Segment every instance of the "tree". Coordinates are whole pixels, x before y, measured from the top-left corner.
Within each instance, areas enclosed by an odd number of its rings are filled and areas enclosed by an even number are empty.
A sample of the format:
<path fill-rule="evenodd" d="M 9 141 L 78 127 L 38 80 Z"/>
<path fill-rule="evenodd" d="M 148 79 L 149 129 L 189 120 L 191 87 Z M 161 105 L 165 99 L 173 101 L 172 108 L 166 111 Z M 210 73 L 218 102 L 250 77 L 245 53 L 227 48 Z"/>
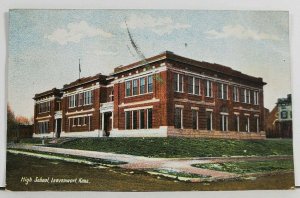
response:
<path fill-rule="evenodd" d="M 11 108 L 9 104 L 7 106 L 7 127 L 8 131 L 12 131 L 10 130 L 13 129 L 17 123 L 16 120 L 15 115 Z"/>
<path fill-rule="evenodd" d="M 29 125 L 30 124 L 30 120 L 28 118 L 24 116 L 16 116 L 16 118 L 15 119 L 18 124 Z"/>

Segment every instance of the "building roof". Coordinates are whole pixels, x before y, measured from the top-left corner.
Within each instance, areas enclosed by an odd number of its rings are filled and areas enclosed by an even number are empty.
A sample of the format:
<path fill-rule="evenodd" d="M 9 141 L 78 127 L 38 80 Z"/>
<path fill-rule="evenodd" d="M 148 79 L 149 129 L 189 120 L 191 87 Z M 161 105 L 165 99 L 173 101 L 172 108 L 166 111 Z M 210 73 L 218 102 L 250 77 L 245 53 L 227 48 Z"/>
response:
<path fill-rule="evenodd" d="M 50 95 L 60 96 L 62 95 L 61 90 L 56 88 L 53 88 L 53 89 L 45 91 L 45 92 L 35 94 L 34 98 L 32 99 L 36 99 L 35 100 L 43 97 L 52 96 Z"/>
<path fill-rule="evenodd" d="M 100 73 L 98 74 L 97 74 L 93 76 L 85 77 L 78 79 L 77 80 L 72 82 L 68 84 L 66 84 L 64 85 L 62 90 L 65 90 L 76 87 L 77 86 L 79 86 L 89 83 L 96 81 L 97 81 L 103 84 L 106 84 L 106 78 L 109 76 L 103 75 Z"/>
<path fill-rule="evenodd" d="M 119 66 L 114 69 L 114 73 L 111 75 L 114 75 L 122 73 L 126 71 L 146 65 L 155 62 L 162 60 L 172 60 L 178 62 L 187 64 L 201 68 L 213 71 L 214 72 L 222 73 L 231 76 L 241 78 L 258 83 L 260 83 L 263 85 L 267 84 L 259 77 L 255 77 L 248 75 L 242 73 L 242 72 L 238 71 L 226 66 L 214 63 L 205 62 L 203 61 L 199 61 L 181 56 L 177 55 L 172 52 L 168 51 L 166 51 L 158 55 L 148 58 L 144 60 L 140 61 L 124 66 Z"/>

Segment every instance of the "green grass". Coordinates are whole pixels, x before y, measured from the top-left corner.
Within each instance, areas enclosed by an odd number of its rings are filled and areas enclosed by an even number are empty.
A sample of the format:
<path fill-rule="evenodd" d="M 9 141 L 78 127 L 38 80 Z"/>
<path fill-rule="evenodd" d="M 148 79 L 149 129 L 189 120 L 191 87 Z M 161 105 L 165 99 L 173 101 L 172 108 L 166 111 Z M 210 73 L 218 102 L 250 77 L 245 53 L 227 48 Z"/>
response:
<path fill-rule="evenodd" d="M 12 150 L 21 151 L 38 154 L 42 154 L 51 156 L 55 156 L 60 157 L 73 159 L 82 160 L 86 160 L 92 162 L 96 164 L 107 165 L 117 165 L 126 164 L 126 162 L 111 160 L 104 159 L 98 158 L 85 157 L 72 155 L 66 154 L 53 153 L 47 152 L 37 151 L 33 150 L 21 149 L 10 149 Z"/>
<path fill-rule="evenodd" d="M 169 138 L 85 138 L 77 139 L 58 145 L 52 145 L 57 147 L 75 149 L 88 150 L 106 152 L 111 152 L 134 155 L 152 157 L 163 157 L 167 158 L 182 157 L 209 157 L 232 156 L 250 156 L 287 155 L 293 155 L 292 140 L 260 140 L 256 141 L 244 140 L 208 139 L 186 138 L 173 138 L 167 137 Z"/>
<path fill-rule="evenodd" d="M 199 168 L 214 170 L 218 171 L 222 171 L 240 174 L 257 173 L 262 173 L 278 171 L 293 171 L 294 167 L 293 166 L 293 160 L 273 160 L 269 161 L 250 161 L 234 162 L 218 163 L 198 164 L 192 165 Z"/>
<path fill-rule="evenodd" d="M 42 138 L 23 138 L 25 139 L 20 139 L 20 142 L 18 143 L 31 144 L 42 144 Z M 46 144 L 50 141 L 52 140 L 49 138 L 45 138 L 44 141 L 45 145 Z"/>

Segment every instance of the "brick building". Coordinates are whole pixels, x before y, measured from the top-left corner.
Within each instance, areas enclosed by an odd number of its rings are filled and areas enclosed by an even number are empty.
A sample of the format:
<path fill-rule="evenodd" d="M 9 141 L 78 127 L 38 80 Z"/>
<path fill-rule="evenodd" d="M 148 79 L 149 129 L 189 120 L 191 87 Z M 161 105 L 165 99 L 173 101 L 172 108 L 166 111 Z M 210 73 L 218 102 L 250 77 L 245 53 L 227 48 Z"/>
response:
<path fill-rule="evenodd" d="M 171 52 L 167 51 L 156 56 L 125 66 L 116 67 L 111 75 L 107 76 L 99 74 L 94 76 L 80 79 L 66 85 L 61 89 L 54 89 L 35 95 L 35 136 L 48 136 L 52 137 L 67 136 L 88 136 L 99 137 L 107 135 L 114 137 L 124 136 L 129 137 L 156 137 L 177 136 L 245 139 L 265 139 L 264 122 L 263 87 L 266 83 L 262 79 L 250 76 L 221 65 L 198 61 L 179 56 Z"/>

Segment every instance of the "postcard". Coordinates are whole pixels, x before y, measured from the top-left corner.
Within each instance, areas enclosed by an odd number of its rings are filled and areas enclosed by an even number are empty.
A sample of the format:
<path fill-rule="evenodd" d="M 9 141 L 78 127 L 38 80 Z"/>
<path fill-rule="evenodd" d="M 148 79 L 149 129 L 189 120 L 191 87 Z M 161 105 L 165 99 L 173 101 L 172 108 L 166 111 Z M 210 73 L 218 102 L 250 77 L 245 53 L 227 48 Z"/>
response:
<path fill-rule="evenodd" d="M 289 42 L 289 13 L 284 11 L 153 10 L 48 10 L 14 9 L 9 12 L 8 104 L 7 109 L 7 150 L 6 189 L 13 191 L 143 191 L 194 191 L 294 189 L 294 180 L 291 78 Z"/>

